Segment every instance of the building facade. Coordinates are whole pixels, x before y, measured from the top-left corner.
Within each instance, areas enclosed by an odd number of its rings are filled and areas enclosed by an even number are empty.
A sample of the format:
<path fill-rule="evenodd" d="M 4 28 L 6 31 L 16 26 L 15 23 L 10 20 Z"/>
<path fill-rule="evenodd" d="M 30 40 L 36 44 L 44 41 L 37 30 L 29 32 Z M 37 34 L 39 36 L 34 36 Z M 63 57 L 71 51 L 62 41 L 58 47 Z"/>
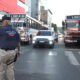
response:
<path fill-rule="evenodd" d="M 46 10 L 47 8 L 48 10 L 48 3 L 47 5 L 48 1 L 46 0 L 40 0 L 40 4 L 42 5 L 39 6 L 44 6 Z"/>
<path fill-rule="evenodd" d="M 34 19 L 39 19 L 39 4 L 40 0 L 33 0 L 35 1 L 31 0 L 31 17 L 36 18 Z"/>
<path fill-rule="evenodd" d="M 50 27 L 51 27 L 52 21 L 52 13 L 50 9 L 47 10 L 48 15 L 47 22 Z"/>
<path fill-rule="evenodd" d="M 44 24 L 47 24 L 47 19 L 48 13 L 47 15 L 47 10 L 45 10 L 44 6 L 41 6 L 40 15 L 40 21 L 44 22 Z"/>
<path fill-rule="evenodd" d="M 51 26 L 52 20 L 52 13 L 49 8 L 47 11 L 44 7 L 45 6 L 41 6 L 41 8 L 40 13 L 41 11 L 40 16 L 40 21 L 44 22 L 43 23 L 48 25 Z"/>

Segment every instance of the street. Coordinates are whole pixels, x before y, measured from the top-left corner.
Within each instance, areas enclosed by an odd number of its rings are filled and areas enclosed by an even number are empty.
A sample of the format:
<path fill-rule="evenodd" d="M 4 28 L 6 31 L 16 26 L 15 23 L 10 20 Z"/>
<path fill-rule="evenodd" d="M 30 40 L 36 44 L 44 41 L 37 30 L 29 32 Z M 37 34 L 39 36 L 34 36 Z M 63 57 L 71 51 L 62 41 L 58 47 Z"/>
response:
<path fill-rule="evenodd" d="M 21 50 L 21 55 L 18 59 L 16 63 L 15 73 L 16 79 L 17 80 L 80 80 L 80 48 L 79 46 L 75 44 L 76 45 L 70 45 L 69 48 L 65 48 L 64 44 L 63 39 L 59 39 L 59 43 L 55 43 L 55 45 L 53 49 L 45 48 L 33 48 L 32 45 L 22 45 Z"/>
<path fill-rule="evenodd" d="M 80 0 L 0 0 L 0 80 L 25 80 L 80 80 Z M 21 47 L 20 45 L 21 42 Z M 15 63 L 15 67 L 14 65 Z"/>

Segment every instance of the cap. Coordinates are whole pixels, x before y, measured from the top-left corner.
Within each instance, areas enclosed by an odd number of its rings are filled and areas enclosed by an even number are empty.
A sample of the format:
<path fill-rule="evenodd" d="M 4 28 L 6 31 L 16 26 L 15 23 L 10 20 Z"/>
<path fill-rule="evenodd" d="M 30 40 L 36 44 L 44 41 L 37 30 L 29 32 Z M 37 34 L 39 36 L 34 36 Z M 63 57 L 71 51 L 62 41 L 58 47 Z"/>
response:
<path fill-rule="evenodd" d="M 1 22 L 3 22 L 5 20 L 11 20 L 11 17 L 7 17 L 7 15 L 4 15 L 0 21 Z"/>

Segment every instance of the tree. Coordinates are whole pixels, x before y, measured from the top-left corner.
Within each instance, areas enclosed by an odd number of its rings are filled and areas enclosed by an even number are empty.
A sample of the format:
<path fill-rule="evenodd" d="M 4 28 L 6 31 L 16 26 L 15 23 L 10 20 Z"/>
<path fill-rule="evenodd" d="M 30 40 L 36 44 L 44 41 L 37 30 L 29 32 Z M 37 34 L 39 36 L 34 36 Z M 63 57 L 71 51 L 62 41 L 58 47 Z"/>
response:
<path fill-rule="evenodd" d="M 62 21 L 62 30 L 64 34 L 64 30 L 66 29 L 65 25 L 66 25 L 64 21 Z"/>
<path fill-rule="evenodd" d="M 55 32 L 57 31 L 57 24 L 52 23 L 51 27 L 53 27 Z"/>
<path fill-rule="evenodd" d="M 67 22 L 66 24 L 63 20 L 62 23 L 62 30 L 64 31 L 67 27 Z"/>

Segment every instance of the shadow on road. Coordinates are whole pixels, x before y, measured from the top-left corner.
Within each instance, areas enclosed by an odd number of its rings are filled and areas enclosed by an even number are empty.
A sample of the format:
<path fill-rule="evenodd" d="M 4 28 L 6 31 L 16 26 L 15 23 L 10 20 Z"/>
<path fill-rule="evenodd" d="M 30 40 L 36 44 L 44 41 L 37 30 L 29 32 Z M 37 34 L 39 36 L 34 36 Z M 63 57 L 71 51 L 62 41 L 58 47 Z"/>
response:
<path fill-rule="evenodd" d="M 21 46 L 27 46 L 31 45 L 31 43 L 23 42 L 21 42 Z"/>
<path fill-rule="evenodd" d="M 55 47 L 51 48 L 47 46 L 38 46 L 33 49 L 55 49 L 53 48 Z"/>
<path fill-rule="evenodd" d="M 72 43 L 74 44 L 67 44 L 69 45 L 65 48 L 72 49 L 80 49 L 80 44 L 74 43 L 76 44 Z"/>

